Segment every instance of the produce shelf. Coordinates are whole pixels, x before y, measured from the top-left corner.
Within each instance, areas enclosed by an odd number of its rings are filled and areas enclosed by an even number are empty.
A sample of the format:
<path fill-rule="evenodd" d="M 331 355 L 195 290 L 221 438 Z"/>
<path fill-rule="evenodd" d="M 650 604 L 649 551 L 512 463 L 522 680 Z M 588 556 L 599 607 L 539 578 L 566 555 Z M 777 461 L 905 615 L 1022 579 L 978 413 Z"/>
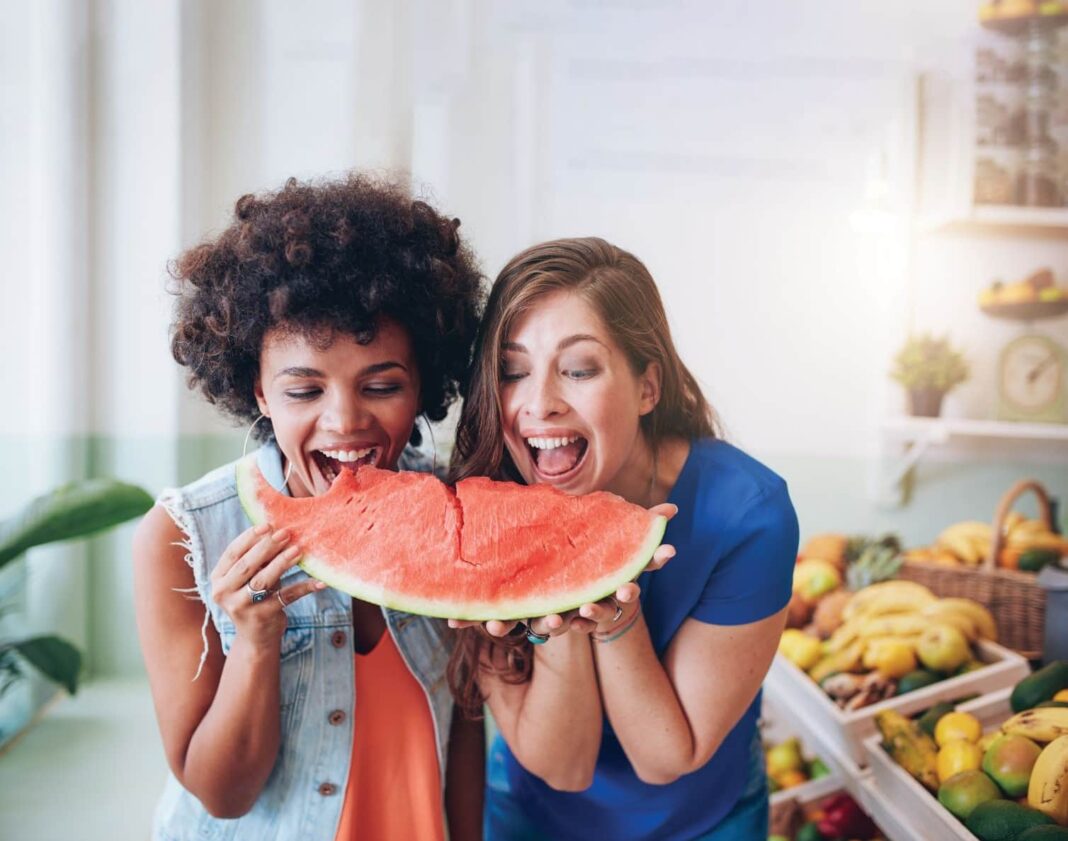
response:
<path fill-rule="evenodd" d="M 1029 663 L 1015 652 L 984 639 L 977 644 L 977 655 L 987 666 L 854 711 L 842 711 L 809 676 L 781 654 L 776 654 L 764 686 L 781 706 L 788 704 L 802 723 L 801 732 L 814 734 L 823 745 L 849 759 L 852 766 L 846 772 L 866 767 L 869 759 L 863 740 L 878 733 L 873 718 L 880 711 L 892 708 L 907 716 L 926 709 L 939 701 L 957 701 L 970 695 L 980 695 L 1011 686 L 1030 673 Z"/>
<path fill-rule="evenodd" d="M 865 739 L 864 743 L 872 773 L 868 783 L 873 800 L 896 804 L 902 812 L 912 817 L 917 825 L 923 828 L 925 841 L 978 841 L 977 837 L 938 802 L 937 798 L 897 764 L 883 749 L 880 736 L 876 734 Z M 1012 687 L 1005 688 L 957 706 L 958 711 L 972 713 L 987 731 L 999 725 L 1012 714 L 1009 702 Z"/>

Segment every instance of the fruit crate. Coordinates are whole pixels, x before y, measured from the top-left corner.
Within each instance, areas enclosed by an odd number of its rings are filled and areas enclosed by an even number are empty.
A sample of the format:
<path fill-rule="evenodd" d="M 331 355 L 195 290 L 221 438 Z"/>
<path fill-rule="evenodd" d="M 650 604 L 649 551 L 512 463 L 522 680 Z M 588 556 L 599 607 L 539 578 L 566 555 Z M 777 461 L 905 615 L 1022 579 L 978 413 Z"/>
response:
<path fill-rule="evenodd" d="M 1031 672 L 1028 662 L 1017 653 L 998 644 L 983 640 L 976 644 L 978 658 L 987 666 L 854 711 L 845 711 L 839 708 L 807 674 L 780 654 L 776 654 L 764 688 L 783 704 L 789 703 L 804 726 L 804 733 L 813 733 L 823 744 L 847 757 L 859 768 L 866 767 L 868 760 L 863 743 L 866 738 L 877 733 L 873 717 L 881 710 L 894 709 L 906 715 L 922 711 L 939 701 L 956 701 L 971 695 L 979 696 L 1013 685 Z"/>
<path fill-rule="evenodd" d="M 831 772 L 827 776 L 773 793 L 770 797 L 771 804 L 796 798 L 808 802 L 844 789 L 846 777 L 838 757 L 832 755 L 814 739 L 809 737 L 798 723 L 794 721 L 765 693 L 762 700 L 760 726 L 760 734 L 763 742 L 776 744 L 792 737 L 800 738 L 803 755 L 813 758 L 820 757 Z"/>
<path fill-rule="evenodd" d="M 872 819 L 883 836 L 890 841 L 915 841 L 927 838 L 924 834 L 916 831 L 905 817 L 901 808 L 896 804 L 880 800 L 868 780 L 866 785 L 859 794 L 841 786 L 817 793 L 813 790 L 802 791 L 803 786 L 782 793 L 788 796 L 777 801 L 773 800 L 770 807 L 773 815 L 776 809 L 787 808 L 788 800 L 795 800 L 804 810 L 817 805 L 827 798 L 840 792 L 848 792 Z"/>
<path fill-rule="evenodd" d="M 882 747 L 880 734 L 876 733 L 863 741 L 870 762 L 871 776 L 868 782 L 875 799 L 896 804 L 900 811 L 912 817 L 914 823 L 924 829 L 922 837 L 927 841 L 978 841 L 977 837 L 939 803 L 938 799 L 896 763 Z M 1012 714 L 1009 699 L 1013 687 L 1007 687 L 956 706 L 958 711 L 971 713 L 979 720 L 986 732 L 998 726 Z"/>
<path fill-rule="evenodd" d="M 781 694 L 777 685 L 770 685 L 765 682 L 762 713 L 773 717 L 779 727 L 788 734 L 797 734 L 802 738 L 804 746 L 823 759 L 832 772 L 831 776 L 840 780 L 841 786 L 860 802 L 863 796 L 862 784 L 870 775 L 870 771 L 860 766 L 851 755 L 842 752 L 822 729 L 813 726 L 811 718 L 792 696 Z"/>

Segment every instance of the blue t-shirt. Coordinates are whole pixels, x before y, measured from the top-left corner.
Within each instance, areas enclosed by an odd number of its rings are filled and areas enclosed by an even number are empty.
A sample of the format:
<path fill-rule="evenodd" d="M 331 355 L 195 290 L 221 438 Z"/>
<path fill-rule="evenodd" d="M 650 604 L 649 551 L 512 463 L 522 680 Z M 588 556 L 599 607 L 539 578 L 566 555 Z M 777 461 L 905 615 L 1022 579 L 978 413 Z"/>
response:
<path fill-rule="evenodd" d="M 680 509 L 668 525 L 664 541 L 673 545 L 678 553 L 663 570 L 643 574 L 639 580 L 644 616 L 657 654 L 662 657 L 681 625 L 688 618 L 722 626 L 751 623 L 780 611 L 789 601 L 799 535 L 797 519 L 783 479 L 757 461 L 724 441 L 702 440 L 694 443 L 668 500 Z M 706 765 L 664 787 L 639 781 L 606 719 L 593 785 L 582 793 L 557 792 L 521 767 L 499 736 L 491 751 L 487 810 L 503 821 L 509 813 L 528 828 L 499 838 L 539 837 L 588 841 L 591 832 L 614 841 L 691 839 L 711 830 L 729 813 L 744 789 L 760 703 L 760 693 Z M 566 746 L 561 746 L 560 762 L 567 762 Z"/>

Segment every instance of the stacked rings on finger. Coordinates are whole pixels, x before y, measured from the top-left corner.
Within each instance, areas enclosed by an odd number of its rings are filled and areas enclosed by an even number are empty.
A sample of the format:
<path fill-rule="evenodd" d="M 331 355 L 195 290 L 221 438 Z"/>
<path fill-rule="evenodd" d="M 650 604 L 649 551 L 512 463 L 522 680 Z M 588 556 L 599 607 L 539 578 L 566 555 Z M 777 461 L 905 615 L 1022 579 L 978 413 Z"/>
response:
<path fill-rule="evenodd" d="M 274 592 L 284 612 L 286 608 L 288 603 L 284 599 L 280 590 Z"/>
<path fill-rule="evenodd" d="M 533 630 L 532 625 L 528 622 L 522 622 L 521 624 L 525 627 L 527 640 L 532 644 L 537 645 L 541 645 L 549 641 L 551 635 L 547 633 L 541 634 Z"/>
<path fill-rule="evenodd" d="M 612 602 L 615 607 L 615 613 L 612 619 L 612 622 L 616 622 L 623 616 L 624 610 L 622 606 L 619 603 L 613 596 L 609 596 L 609 598 Z"/>
<path fill-rule="evenodd" d="M 270 592 L 269 588 L 259 589 L 260 590 L 254 589 L 251 585 L 251 580 L 245 585 L 251 599 L 251 603 L 256 604 L 261 602 L 266 599 Z"/>

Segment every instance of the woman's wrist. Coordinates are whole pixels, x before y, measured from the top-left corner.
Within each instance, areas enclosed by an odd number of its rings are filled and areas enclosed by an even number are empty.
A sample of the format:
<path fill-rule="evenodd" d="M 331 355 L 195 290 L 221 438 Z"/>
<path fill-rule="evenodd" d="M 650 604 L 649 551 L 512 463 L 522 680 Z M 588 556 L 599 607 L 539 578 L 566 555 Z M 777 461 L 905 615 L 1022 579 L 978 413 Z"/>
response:
<path fill-rule="evenodd" d="M 636 604 L 633 610 L 626 612 L 616 621 L 606 628 L 599 627 L 589 635 L 595 642 L 602 643 L 612 642 L 626 634 L 638 621 L 640 613 L 640 605 Z"/>

